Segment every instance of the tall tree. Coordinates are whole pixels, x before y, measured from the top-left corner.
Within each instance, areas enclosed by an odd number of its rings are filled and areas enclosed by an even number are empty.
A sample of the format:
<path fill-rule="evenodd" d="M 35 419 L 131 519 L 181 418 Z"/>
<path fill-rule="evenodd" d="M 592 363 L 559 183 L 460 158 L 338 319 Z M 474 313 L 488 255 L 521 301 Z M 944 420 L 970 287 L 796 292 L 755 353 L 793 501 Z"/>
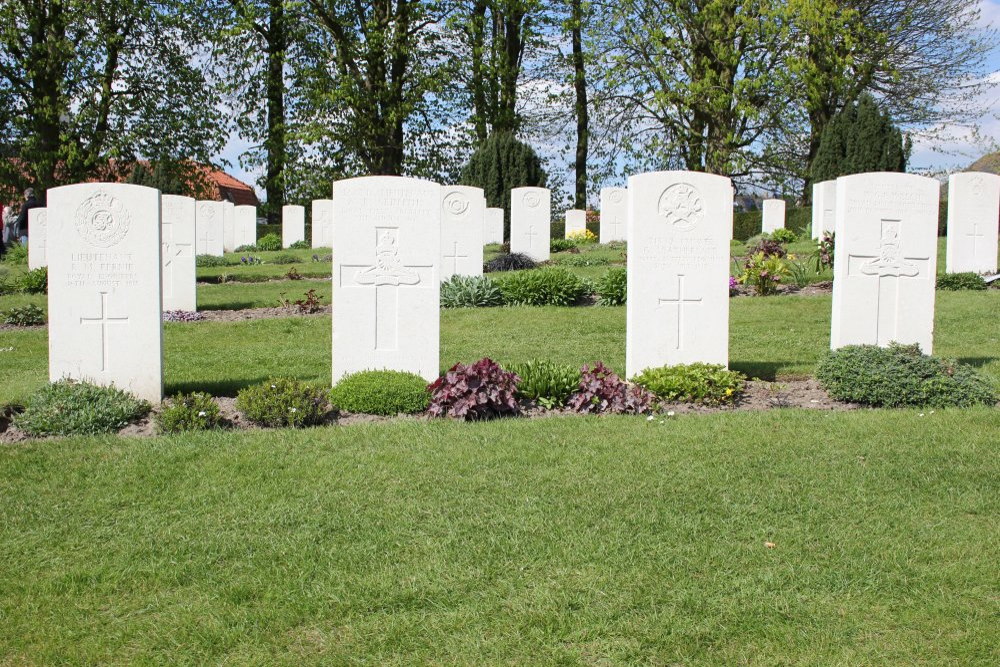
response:
<path fill-rule="evenodd" d="M 101 175 L 113 167 L 126 172 L 139 157 L 185 164 L 189 158 L 206 162 L 221 148 L 223 135 L 217 97 L 197 63 L 201 41 L 193 6 L 183 0 L 163 0 L 154 4 L 140 0 L 18 0 L 0 4 L 0 90 L 6 111 L 0 113 L 0 141 L 15 160 L 0 160 L 0 177 L 8 182 L 32 182 L 42 193 L 52 186 Z"/>
<path fill-rule="evenodd" d="M 859 173 L 886 171 L 905 171 L 911 147 L 910 141 L 893 122 L 887 113 L 879 109 L 871 94 L 863 93 L 857 103 L 846 106 L 826 125 L 815 159 L 812 164 L 812 179 L 816 182 L 835 179 L 840 176 Z"/>
<path fill-rule="evenodd" d="M 570 0 L 570 14 L 568 24 L 572 45 L 572 67 L 575 104 L 574 109 L 576 120 L 576 147 L 574 164 L 575 172 L 575 208 L 586 210 L 587 206 L 588 153 L 589 145 L 589 113 L 586 70 L 586 60 L 583 43 L 583 34 L 587 10 L 584 0 Z"/>

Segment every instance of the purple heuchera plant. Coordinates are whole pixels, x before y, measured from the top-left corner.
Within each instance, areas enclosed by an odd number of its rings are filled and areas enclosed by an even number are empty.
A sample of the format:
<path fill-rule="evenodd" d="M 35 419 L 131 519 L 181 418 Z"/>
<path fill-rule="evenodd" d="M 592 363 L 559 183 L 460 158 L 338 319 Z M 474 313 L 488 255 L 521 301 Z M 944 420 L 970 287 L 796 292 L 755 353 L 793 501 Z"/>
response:
<path fill-rule="evenodd" d="M 568 407 L 579 412 L 591 413 L 642 414 L 649 412 L 655 401 L 654 395 L 644 388 L 624 382 L 601 362 L 596 362 L 593 367 L 585 366 L 581 369 L 581 378 L 578 392 L 571 397 L 567 403 Z"/>
<path fill-rule="evenodd" d="M 429 412 L 434 417 L 452 417 L 472 421 L 519 414 L 520 407 L 516 397 L 516 388 L 521 379 L 514 373 L 506 371 L 488 357 L 469 365 L 457 364 L 427 388 L 432 394 Z"/>

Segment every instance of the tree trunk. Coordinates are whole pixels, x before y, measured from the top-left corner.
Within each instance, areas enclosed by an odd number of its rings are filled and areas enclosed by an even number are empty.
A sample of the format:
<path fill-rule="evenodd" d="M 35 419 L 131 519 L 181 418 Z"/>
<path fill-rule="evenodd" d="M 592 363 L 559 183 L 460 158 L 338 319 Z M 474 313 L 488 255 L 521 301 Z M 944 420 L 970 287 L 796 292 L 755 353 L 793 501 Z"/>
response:
<path fill-rule="evenodd" d="M 582 0 L 571 0 L 572 14 L 572 37 L 574 82 L 576 102 L 577 137 L 575 161 L 576 182 L 575 186 L 575 205 L 577 209 L 587 210 L 587 172 L 589 132 L 589 119 L 585 65 L 582 41 Z"/>
<path fill-rule="evenodd" d="M 267 114 L 267 132 L 265 142 L 267 158 L 265 187 L 267 200 L 267 216 L 269 224 L 280 224 L 282 209 L 285 204 L 285 183 L 284 172 L 286 164 L 285 89 L 283 74 L 287 44 L 287 38 L 284 9 L 284 0 L 269 0 L 269 27 L 267 36 L 268 58 L 266 80 Z"/>

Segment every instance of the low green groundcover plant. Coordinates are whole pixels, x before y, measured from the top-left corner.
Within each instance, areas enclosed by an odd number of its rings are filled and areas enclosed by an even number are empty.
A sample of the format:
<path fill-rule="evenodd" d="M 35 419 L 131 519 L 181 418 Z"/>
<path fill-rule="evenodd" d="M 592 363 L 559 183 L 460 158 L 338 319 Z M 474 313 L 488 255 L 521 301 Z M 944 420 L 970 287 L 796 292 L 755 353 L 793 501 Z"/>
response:
<path fill-rule="evenodd" d="M 627 300 L 627 270 L 623 267 L 613 267 L 598 280 L 596 284 L 596 292 L 599 305 L 614 306 L 624 305 Z"/>
<path fill-rule="evenodd" d="M 580 302 L 588 293 L 587 284 L 577 276 L 566 269 L 555 267 L 549 267 L 538 270 L 514 274 L 497 281 L 507 305 L 526 305 L 537 306 L 544 305 L 569 306 Z"/>
<path fill-rule="evenodd" d="M 536 401 L 540 405 L 549 409 L 563 406 L 578 389 L 581 375 L 579 369 L 571 365 L 557 364 L 547 360 L 533 360 L 526 363 L 508 365 L 507 369 L 521 378 L 517 384 L 518 395 L 523 398 Z"/>
<path fill-rule="evenodd" d="M 348 412 L 381 415 L 413 414 L 426 411 L 430 402 L 430 394 L 425 380 L 416 374 L 389 370 L 371 370 L 345 375 L 330 392 L 332 402 L 337 408 Z"/>
<path fill-rule="evenodd" d="M 302 262 L 299 257 L 293 253 L 283 252 L 272 256 L 268 259 L 268 263 L 277 265 L 294 264 Z"/>
<path fill-rule="evenodd" d="M 28 258 L 28 251 L 27 246 L 19 243 L 15 243 L 8 246 L 3 260 L 6 264 L 13 265 L 20 265 L 27 264 Z"/>
<path fill-rule="evenodd" d="M 692 363 L 646 369 L 632 379 L 635 383 L 646 388 L 663 401 L 674 402 L 689 402 L 716 405 L 734 402 L 742 394 L 746 379 L 741 373 L 728 370 L 722 365 L 702 363 Z"/>
<path fill-rule="evenodd" d="M 70 435 L 84 435 L 114 432 L 149 413 L 151 404 L 115 387 L 103 387 L 84 382 L 62 380 L 45 386 L 36 392 L 27 400 L 24 411 L 14 416 L 13 424 L 31 436 Z"/>
<path fill-rule="evenodd" d="M 331 408 L 327 392 L 319 388 L 292 378 L 277 378 L 241 390 L 237 395 L 236 408 L 250 420 L 262 426 L 275 427 L 301 427 L 319 424 Z"/>
<path fill-rule="evenodd" d="M 225 257 L 203 254 L 196 256 L 195 261 L 197 267 L 221 267 L 230 265 L 230 264 Z"/>
<path fill-rule="evenodd" d="M 28 294 L 46 294 L 48 285 L 48 272 L 47 267 L 42 267 L 28 271 L 20 280 L 19 287 L 21 292 Z"/>
<path fill-rule="evenodd" d="M 786 228 L 780 228 L 775 230 L 770 234 L 770 238 L 777 242 L 785 244 L 795 242 L 798 238 L 795 232 Z"/>
<path fill-rule="evenodd" d="M 45 324 L 45 315 L 43 309 L 34 304 L 28 304 L 21 307 L 14 307 L 0 313 L 0 318 L 5 324 L 17 326 L 30 326 Z"/>
<path fill-rule="evenodd" d="M 276 251 L 281 250 L 282 246 L 281 238 L 276 234 L 270 233 L 258 238 L 256 245 L 256 250 L 261 252 L 270 251 Z"/>
<path fill-rule="evenodd" d="M 155 422 L 159 433 L 174 433 L 187 431 L 210 430 L 220 428 L 222 424 L 220 410 L 209 394 L 198 392 L 188 394 L 178 393 L 155 417 Z"/>
<path fill-rule="evenodd" d="M 550 241 L 550 253 L 556 253 L 563 252 L 577 248 L 577 243 L 570 239 L 556 238 L 552 238 Z"/>
<path fill-rule="evenodd" d="M 982 404 L 991 405 L 999 400 L 997 388 L 972 367 L 955 361 L 922 354 L 918 345 L 903 345 L 894 343 L 885 348 L 871 345 L 848 346 L 829 352 L 817 368 L 817 378 L 832 397 L 844 401 L 879 407 L 927 406 L 932 407 L 965 407 Z"/>
<path fill-rule="evenodd" d="M 534 260 L 522 253 L 508 253 L 499 255 L 488 261 L 484 266 L 485 273 L 498 272 L 527 270 L 536 268 L 537 264 Z"/>
<path fill-rule="evenodd" d="M 500 289 L 491 278 L 484 276 L 462 276 L 456 275 L 441 284 L 440 291 L 440 302 L 442 308 L 473 307 L 484 307 L 501 306 L 504 302 L 503 294 Z"/>
<path fill-rule="evenodd" d="M 982 276 L 973 272 L 963 272 L 938 276 L 936 284 L 937 289 L 946 290 L 983 290 L 987 289 L 986 283 Z"/>
<path fill-rule="evenodd" d="M 291 249 L 308 249 L 312 246 L 308 241 L 304 240 L 300 240 L 292 243 L 289 247 Z"/>

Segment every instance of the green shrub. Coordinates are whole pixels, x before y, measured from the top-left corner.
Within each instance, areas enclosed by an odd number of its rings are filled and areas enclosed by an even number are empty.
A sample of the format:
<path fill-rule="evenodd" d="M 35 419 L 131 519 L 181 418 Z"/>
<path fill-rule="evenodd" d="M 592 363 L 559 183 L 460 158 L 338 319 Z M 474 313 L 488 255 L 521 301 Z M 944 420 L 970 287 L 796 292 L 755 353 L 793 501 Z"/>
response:
<path fill-rule="evenodd" d="M 305 240 L 300 240 L 292 243 L 289 247 L 291 249 L 309 249 L 311 246 L 309 242 Z"/>
<path fill-rule="evenodd" d="M 155 422 L 159 433 L 174 433 L 186 431 L 209 430 L 220 428 L 222 423 L 220 410 L 209 394 L 198 392 L 188 394 L 178 393 L 155 417 Z"/>
<path fill-rule="evenodd" d="M 632 379 L 635 383 L 646 388 L 663 401 L 672 402 L 690 402 L 714 405 L 732 403 L 742 394 L 746 379 L 741 373 L 728 370 L 721 364 L 694 363 L 646 369 Z"/>
<path fill-rule="evenodd" d="M 294 264 L 299 263 L 302 261 L 296 254 L 284 252 L 272 256 L 268 259 L 268 263 L 273 264 Z"/>
<path fill-rule="evenodd" d="M 546 305 L 567 306 L 575 304 L 588 295 L 587 286 L 579 277 L 563 268 L 549 267 L 534 271 L 528 271 L 507 276 L 498 282 L 506 303 L 510 305 Z"/>
<path fill-rule="evenodd" d="M 563 238 L 552 238 L 550 241 L 550 252 L 555 253 L 564 252 L 576 248 L 577 244 L 571 240 Z"/>
<path fill-rule="evenodd" d="M 28 247 L 19 243 L 14 243 L 6 247 L 6 251 L 3 262 L 10 265 L 23 265 L 27 264 L 28 258 Z"/>
<path fill-rule="evenodd" d="M 223 257 L 212 255 L 204 255 L 196 255 L 196 267 L 217 267 L 228 266 L 229 262 Z"/>
<path fill-rule="evenodd" d="M 598 303 L 601 305 L 612 306 L 624 305 L 627 301 L 627 270 L 623 267 L 613 267 L 598 280 L 596 286 L 596 293 L 598 297 Z"/>
<path fill-rule="evenodd" d="M 373 370 L 359 372 L 344 376 L 331 391 L 332 402 L 337 408 L 348 412 L 381 415 L 413 414 L 426 411 L 430 402 L 430 394 L 427 388 L 427 382 L 421 377 L 412 373 L 386 370 Z"/>
<path fill-rule="evenodd" d="M 45 324 L 45 315 L 43 310 L 38 306 L 33 304 L 29 304 L 22 307 L 14 307 L 2 313 L 2 319 L 5 324 L 17 326 L 32 326 Z"/>
<path fill-rule="evenodd" d="M 84 382 L 63 380 L 47 385 L 36 392 L 27 400 L 25 410 L 14 417 L 13 424 L 31 436 L 100 434 L 118 431 L 129 423 L 146 415 L 151 408 L 150 404 L 114 387 L 103 387 Z"/>
<path fill-rule="evenodd" d="M 319 424 L 330 410 L 330 406 L 326 391 L 291 378 L 278 378 L 241 390 L 237 395 L 236 408 L 250 420 L 263 426 L 276 427 L 286 426 L 299 427 Z"/>
<path fill-rule="evenodd" d="M 532 259 L 526 255 L 519 253 L 504 253 L 488 261 L 484 266 L 484 271 L 488 273 L 493 272 L 515 271 L 533 269 L 537 267 L 537 263 Z"/>
<path fill-rule="evenodd" d="M 964 272 L 962 273 L 945 274 L 938 277 L 936 284 L 937 289 L 946 290 L 983 290 L 987 289 L 986 283 L 981 275 L 971 272 Z"/>
<path fill-rule="evenodd" d="M 488 276 L 463 276 L 455 275 L 440 285 L 440 302 L 442 308 L 473 307 L 484 307 L 501 306 L 504 302 L 503 294 L 498 286 Z"/>
<path fill-rule="evenodd" d="M 516 374 L 521 379 L 517 384 L 518 395 L 523 398 L 536 401 L 544 407 L 550 409 L 563 406 L 579 387 L 581 375 L 580 370 L 573 366 L 556 364 L 545 360 L 534 360 L 530 362 L 506 366 L 507 370 Z"/>
<path fill-rule="evenodd" d="M 269 233 L 264 235 L 257 240 L 256 247 L 256 251 L 279 251 L 282 247 L 281 237 L 273 233 Z"/>
<path fill-rule="evenodd" d="M 48 285 L 47 279 L 48 275 L 47 266 L 28 271 L 22 277 L 19 284 L 19 288 L 21 292 L 29 294 L 46 294 Z"/>
<path fill-rule="evenodd" d="M 747 257 L 740 280 L 744 284 L 752 287 L 758 296 L 766 296 L 776 293 L 780 282 L 791 273 L 788 264 L 784 258 L 776 255 L 766 255 L 760 251 Z"/>
<path fill-rule="evenodd" d="M 923 406 L 938 407 L 954 406 L 963 407 L 980 404 L 995 404 L 998 399 L 997 388 L 973 368 L 954 361 L 921 354 L 919 346 L 894 343 L 885 348 L 872 345 L 848 346 L 829 352 L 817 368 L 817 377 L 832 397 L 844 401 L 879 407 Z"/>
<path fill-rule="evenodd" d="M 236 248 L 234 252 L 239 253 L 255 252 L 258 251 L 256 244 L 246 244 L 240 246 Z"/>
<path fill-rule="evenodd" d="M 790 229 L 784 228 L 780 228 L 773 231 L 769 236 L 775 241 L 785 244 L 795 242 L 798 237 L 796 233 Z"/>

